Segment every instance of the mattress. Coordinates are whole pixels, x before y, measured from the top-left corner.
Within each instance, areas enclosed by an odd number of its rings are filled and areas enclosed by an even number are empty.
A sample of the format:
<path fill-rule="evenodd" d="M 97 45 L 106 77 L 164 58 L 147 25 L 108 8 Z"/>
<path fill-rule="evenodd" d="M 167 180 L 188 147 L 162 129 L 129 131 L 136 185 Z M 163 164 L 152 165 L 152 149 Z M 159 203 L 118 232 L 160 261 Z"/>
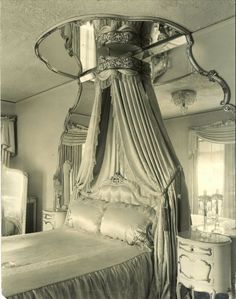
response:
<path fill-rule="evenodd" d="M 100 235 L 65 227 L 57 230 L 30 234 L 6 237 L 2 239 L 2 285 L 3 295 L 10 299 L 29 299 L 34 298 L 41 299 L 58 299 L 63 298 L 70 299 L 93 299 L 115 298 L 113 299 L 126 298 L 145 299 L 154 297 L 154 274 L 152 260 L 152 253 L 146 248 L 141 248 L 137 246 L 131 246 L 126 243 L 121 241 L 103 237 Z"/>

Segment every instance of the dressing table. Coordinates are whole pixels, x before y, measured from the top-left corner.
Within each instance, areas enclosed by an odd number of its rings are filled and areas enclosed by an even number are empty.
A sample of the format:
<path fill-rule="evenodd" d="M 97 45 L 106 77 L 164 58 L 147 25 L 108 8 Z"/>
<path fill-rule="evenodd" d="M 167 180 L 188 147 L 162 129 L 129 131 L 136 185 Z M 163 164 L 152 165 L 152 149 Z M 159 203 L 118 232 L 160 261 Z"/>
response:
<path fill-rule="evenodd" d="M 181 299 L 181 285 L 191 290 L 192 294 L 192 298 L 194 298 L 194 292 L 205 292 L 209 293 L 212 299 L 214 299 L 217 293 L 228 293 L 229 298 L 232 299 L 231 280 L 231 241 L 229 237 L 218 234 L 211 234 L 198 231 L 192 231 L 190 232 L 184 232 L 178 235 L 177 240 L 178 238 L 178 265 L 177 288 L 177 298 Z"/>

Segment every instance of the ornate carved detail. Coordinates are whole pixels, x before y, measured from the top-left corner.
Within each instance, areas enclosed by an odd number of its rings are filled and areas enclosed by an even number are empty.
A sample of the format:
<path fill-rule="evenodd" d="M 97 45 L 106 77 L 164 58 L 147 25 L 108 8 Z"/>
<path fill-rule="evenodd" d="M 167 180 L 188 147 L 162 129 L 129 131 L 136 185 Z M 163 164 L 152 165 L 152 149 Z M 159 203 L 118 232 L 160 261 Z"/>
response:
<path fill-rule="evenodd" d="M 212 267 L 209 263 L 202 259 L 197 261 L 193 260 L 188 256 L 184 254 L 180 255 L 178 263 L 179 263 L 179 269 L 180 273 L 188 279 L 192 279 L 200 281 L 205 281 L 209 283 L 210 283 L 211 279 L 210 280 L 210 275 Z M 191 274 L 190 275 L 184 271 L 182 265 L 181 261 L 182 259 L 186 259 L 189 260 L 190 263 L 202 262 L 206 267 L 206 276 L 204 278 L 200 279 L 198 279 Z"/>
<path fill-rule="evenodd" d="M 179 248 L 187 252 L 194 252 L 196 254 L 202 254 L 210 256 L 212 255 L 212 249 L 210 248 L 203 248 L 197 247 L 187 244 L 180 242 L 179 244 Z"/>
<path fill-rule="evenodd" d="M 191 34 L 190 33 L 186 35 L 186 39 L 188 44 L 187 49 L 187 54 L 190 62 L 195 70 L 200 74 L 204 76 L 208 77 L 209 81 L 213 82 L 217 82 L 221 87 L 223 91 L 224 97 L 220 104 L 226 112 L 231 112 L 235 115 L 235 109 L 236 109 L 235 105 L 231 104 L 230 102 L 231 94 L 229 86 L 223 78 L 221 78 L 215 70 L 206 71 L 202 68 L 199 65 L 196 61 L 193 55 L 192 49 L 194 42 L 194 41 Z"/>
<path fill-rule="evenodd" d="M 117 184 L 123 183 L 126 179 L 119 173 L 115 173 L 115 175 L 111 177 L 111 179 L 112 183 Z"/>
<path fill-rule="evenodd" d="M 105 70 L 112 69 L 132 69 L 137 71 L 141 71 L 142 69 L 142 62 L 139 60 L 133 57 L 126 57 L 122 56 L 118 57 L 107 56 L 109 57 L 100 56 L 98 59 L 98 72 L 101 72 Z"/>
<path fill-rule="evenodd" d="M 235 105 L 234 105 L 230 103 L 226 104 L 223 106 L 224 111 L 229 112 L 231 112 L 235 117 L 236 112 L 236 108 Z"/>
<path fill-rule="evenodd" d="M 115 43 L 124 44 L 131 44 L 135 45 L 140 46 L 140 40 L 138 36 L 135 32 L 125 31 L 126 32 L 118 31 L 112 31 L 110 32 L 104 33 L 99 36 L 97 40 L 98 40 L 98 44 L 99 46 L 103 46 L 109 44 L 117 44 Z"/>
<path fill-rule="evenodd" d="M 158 40 L 161 40 L 166 38 L 167 37 L 172 37 L 179 34 L 179 30 L 175 30 L 177 29 L 169 25 L 160 23 L 159 28 L 161 34 L 159 39 L 158 37 Z"/>

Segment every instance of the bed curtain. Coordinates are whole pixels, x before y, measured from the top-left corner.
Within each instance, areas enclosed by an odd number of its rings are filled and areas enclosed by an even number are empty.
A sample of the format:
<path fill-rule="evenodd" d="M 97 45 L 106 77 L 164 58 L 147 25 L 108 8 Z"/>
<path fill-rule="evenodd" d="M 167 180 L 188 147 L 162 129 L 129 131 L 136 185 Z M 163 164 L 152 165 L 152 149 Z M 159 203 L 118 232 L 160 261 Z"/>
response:
<path fill-rule="evenodd" d="M 188 230 L 190 226 L 190 210 L 188 202 L 188 196 L 182 169 L 169 139 L 163 123 L 157 101 L 149 77 L 130 69 L 115 69 L 102 71 L 97 76 L 95 84 L 96 92 L 84 153 L 76 184 L 75 200 L 83 192 L 95 192 L 104 180 L 111 178 L 116 173 L 121 173 L 124 177 L 140 186 L 140 193 L 147 198 L 156 199 L 156 209 L 158 213 L 158 225 L 155 235 L 155 269 L 157 288 L 159 292 L 159 298 L 175 298 L 176 262 L 176 237 L 177 231 Z"/>

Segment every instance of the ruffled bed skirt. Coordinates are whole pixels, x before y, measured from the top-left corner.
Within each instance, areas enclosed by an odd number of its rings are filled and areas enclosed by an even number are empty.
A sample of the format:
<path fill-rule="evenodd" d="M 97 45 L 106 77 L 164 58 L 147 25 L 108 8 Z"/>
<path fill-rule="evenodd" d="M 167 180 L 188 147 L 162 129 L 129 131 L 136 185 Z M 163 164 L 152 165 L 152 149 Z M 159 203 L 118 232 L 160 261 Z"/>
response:
<path fill-rule="evenodd" d="M 120 264 L 115 265 L 108 268 L 90 273 L 71 279 L 55 283 L 39 288 L 12 296 L 6 297 L 9 299 L 107 299 L 105 298 L 114 299 L 152 299 L 156 298 L 156 294 L 153 269 L 150 253 L 144 253 Z"/>

